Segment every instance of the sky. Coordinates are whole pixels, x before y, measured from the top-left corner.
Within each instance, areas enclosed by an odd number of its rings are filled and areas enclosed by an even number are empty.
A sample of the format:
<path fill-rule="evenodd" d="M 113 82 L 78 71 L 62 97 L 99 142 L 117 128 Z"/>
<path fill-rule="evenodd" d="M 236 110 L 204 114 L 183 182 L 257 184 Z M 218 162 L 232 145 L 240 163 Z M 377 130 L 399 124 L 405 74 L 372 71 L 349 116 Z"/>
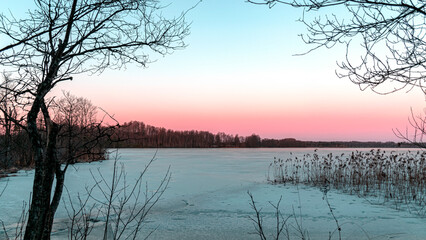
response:
<path fill-rule="evenodd" d="M 143 69 L 132 65 L 118 71 L 108 70 L 99 75 L 76 75 L 73 81 L 59 84 L 53 92 L 60 96 L 62 89 L 75 95 L 90 99 L 92 103 L 106 110 L 122 123 L 134 120 L 142 121 L 150 125 L 176 130 L 206 130 L 214 133 L 221 132 L 246 136 L 255 133 L 264 138 L 294 138 L 302 140 L 385 141 L 399 141 L 393 133 L 392 129 L 406 130 L 411 107 L 416 114 L 423 114 L 425 96 L 420 90 L 402 91 L 388 95 L 379 95 L 368 89 L 363 91 L 347 79 L 340 79 L 336 76 L 337 62 L 345 57 L 345 46 L 337 46 L 331 49 L 320 49 L 303 56 L 294 55 L 306 52 L 310 47 L 304 44 L 299 35 L 307 32 L 304 25 L 297 21 L 303 13 L 299 10 L 278 5 L 271 9 L 250 4 L 243 0 L 204 0 L 187 14 L 187 19 L 191 24 L 191 33 L 186 39 L 187 47 L 165 56 L 152 56 L 153 62 Z M 164 11 L 177 14 L 195 5 L 199 1 L 191 0 L 172 1 Z M 18 1 L 9 1 L 9 9 L 13 12 L 19 9 Z"/>

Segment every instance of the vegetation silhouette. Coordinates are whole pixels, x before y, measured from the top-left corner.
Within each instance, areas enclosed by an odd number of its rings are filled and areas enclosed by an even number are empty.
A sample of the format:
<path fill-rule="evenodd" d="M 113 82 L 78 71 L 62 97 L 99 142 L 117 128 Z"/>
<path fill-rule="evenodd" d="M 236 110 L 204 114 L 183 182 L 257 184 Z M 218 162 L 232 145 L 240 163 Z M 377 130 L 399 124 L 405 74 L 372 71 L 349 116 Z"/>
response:
<path fill-rule="evenodd" d="M 33 189 L 24 239 L 49 239 L 54 216 L 62 195 L 65 172 L 72 159 L 60 159 L 58 155 L 58 143 L 62 126 L 52 115 L 51 100 L 48 95 L 59 83 L 72 80 L 75 75 L 85 73 L 98 74 L 107 69 L 119 69 L 131 63 L 144 67 L 150 62 L 149 53 L 165 55 L 186 46 L 183 40 L 189 33 L 189 27 L 185 20 L 185 12 L 176 17 L 164 17 L 161 13 L 162 6 L 156 0 L 119 0 L 115 1 L 99 0 L 34 0 L 34 10 L 28 11 L 23 19 L 17 19 L 10 13 L 0 13 L 0 36 L 3 40 L 0 49 L 0 65 L 4 67 L 7 77 L 0 85 L 3 114 L 6 124 L 11 122 L 20 127 L 27 136 L 35 169 Z M 98 139 L 110 134 L 99 127 Z"/>

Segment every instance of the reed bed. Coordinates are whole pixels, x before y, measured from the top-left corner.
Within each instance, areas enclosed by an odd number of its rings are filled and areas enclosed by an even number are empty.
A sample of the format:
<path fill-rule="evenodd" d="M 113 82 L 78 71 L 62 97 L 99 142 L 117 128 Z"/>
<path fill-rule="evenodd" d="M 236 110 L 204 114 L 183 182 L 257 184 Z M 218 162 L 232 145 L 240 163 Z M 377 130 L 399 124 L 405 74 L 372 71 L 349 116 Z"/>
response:
<path fill-rule="evenodd" d="M 292 156 L 286 159 L 274 158 L 274 161 L 270 164 L 268 174 L 268 179 L 271 183 L 282 184 L 288 183 L 295 184 L 303 184 L 320 187 L 323 191 L 327 191 L 332 188 L 351 194 L 355 194 L 364 197 L 376 197 L 384 202 L 394 202 L 398 208 L 405 206 L 411 211 L 414 211 L 420 215 L 426 216 L 426 152 L 422 151 L 408 151 L 403 153 L 399 153 L 392 151 L 388 153 L 379 149 L 367 152 L 355 151 L 349 154 L 345 154 L 335 155 L 331 153 L 321 156 L 315 152 L 312 154 L 306 154 L 301 157 Z"/>

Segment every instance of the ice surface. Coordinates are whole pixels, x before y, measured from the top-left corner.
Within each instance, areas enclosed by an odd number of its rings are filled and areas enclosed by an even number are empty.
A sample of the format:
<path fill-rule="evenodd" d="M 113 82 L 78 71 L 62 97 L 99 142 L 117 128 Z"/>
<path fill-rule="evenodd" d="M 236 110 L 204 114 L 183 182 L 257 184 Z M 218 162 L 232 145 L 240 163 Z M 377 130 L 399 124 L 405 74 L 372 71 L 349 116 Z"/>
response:
<path fill-rule="evenodd" d="M 317 188 L 301 186 L 281 185 L 271 185 L 266 182 L 268 166 L 274 157 L 287 158 L 290 153 L 301 156 L 305 153 L 312 153 L 314 149 L 159 149 L 156 155 L 156 160 L 150 168 L 144 179 L 153 190 L 171 165 L 172 179 L 166 192 L 148 217 L 142 232 L 147 233 L 156 228 L 150 239 L 259 239 L 251 222 L 248 217 L 254 214 L 249 204 L 250 199 L 246 191 L 252 192 L 258 208 L 262 209 L 267 233 L 272 234 L 275 226 L 273 209 L 268 202 L 276 203 L 282 195 L 281 210 L 285 216 L 295 214 L 299 223 L 306 230 L 311 239 L 328 239 L 330 232 L 336 231 L 336 225 L 321 191 Z M 332 191 L 328 195 L 328 199 L 341 226 L 343 239 L 426 239 L 426 219 L 406 211 L 398 211 L 388 204 L 371 204 L 365 199 Z M 0 199 L 0 218 L 7 226 L 11 226 L 18 220 L 23 202 L 28 200 L 32 186 L 33 171 L 20 171 L 18 176 L 0 180 L 0 190 L 8 183 L 6 191 Z M 101 171 L 107 179 L 112 174 L 113 160 L 73 165 L 68 171 L 66 177 L 66 186 L 74 200 L 78 193 L 84 196 L 86 187 L 94 184 L 91 174 Z M 155 153 L 156 149 L 119 149 L 120 163 L 124 164 L 128 181 L 135 179 Z M 58 224 L 68 217 L 62 203 L 56 215 L 58 222 L 57 232 L 54 238 L 59 239 L 66 237 L 66 225 Z M 318 154 L 350 152 L 350 149 L 320 149 Z M 290 218 L 288 224 L 296 226 L 295 218 Z M 338 233 L 334 232 L 332 238 L 337 239 Z M 291 228 L 293 235 L 297 233 Z"/>

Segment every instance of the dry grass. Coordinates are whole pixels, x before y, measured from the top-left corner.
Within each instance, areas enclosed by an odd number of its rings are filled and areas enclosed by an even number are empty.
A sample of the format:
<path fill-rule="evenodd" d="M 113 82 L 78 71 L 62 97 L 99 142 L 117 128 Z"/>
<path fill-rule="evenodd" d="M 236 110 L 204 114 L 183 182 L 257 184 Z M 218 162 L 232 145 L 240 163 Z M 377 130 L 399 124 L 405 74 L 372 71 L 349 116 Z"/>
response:
<path fill-rule="evenodd" d="M 322 157 L 316 153 L 303 155 L 303 157 L 292 157 L 285 159 L 274 158 L 274 161 L 269 165 L 268 180 L 272 183 L 281 183 L 304 184 L 321 187 L 326 191 L 331 188 L 338 189 L 350 194 L 355 194 L 364 197 L 376 197 L 386 202 L 394 202 L 396 207 L 406 206 L 417 213 L 422 216 L 426 216 L 426 152 L 420 151 L 408 151 L 403 153 L 399 153 L 392 151 L 388 153 L 379 149 L 367 152 L 355 151 L 350 154 L 341 154 L 336 156 L 330 153 Z"/>

